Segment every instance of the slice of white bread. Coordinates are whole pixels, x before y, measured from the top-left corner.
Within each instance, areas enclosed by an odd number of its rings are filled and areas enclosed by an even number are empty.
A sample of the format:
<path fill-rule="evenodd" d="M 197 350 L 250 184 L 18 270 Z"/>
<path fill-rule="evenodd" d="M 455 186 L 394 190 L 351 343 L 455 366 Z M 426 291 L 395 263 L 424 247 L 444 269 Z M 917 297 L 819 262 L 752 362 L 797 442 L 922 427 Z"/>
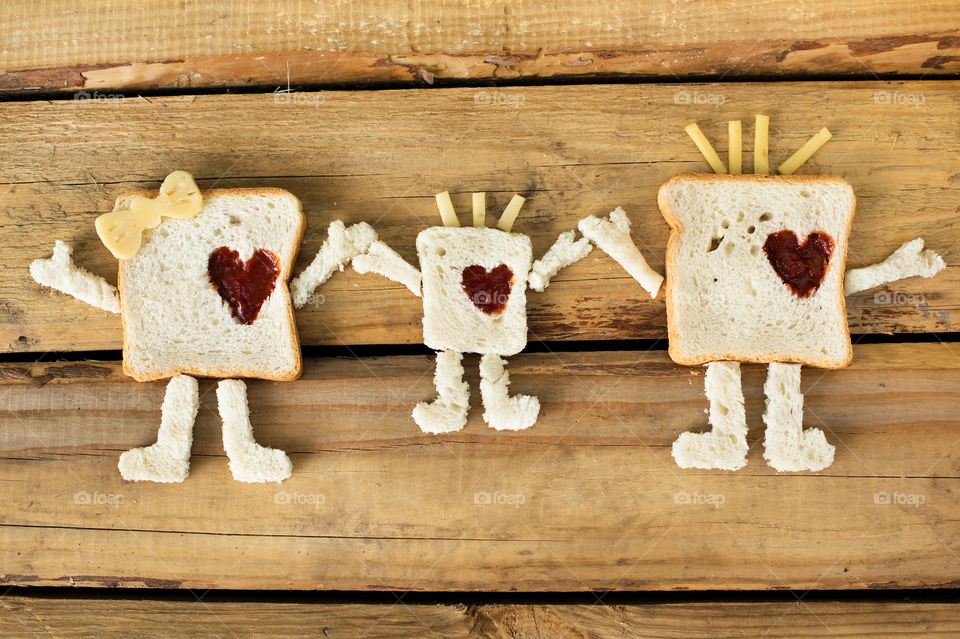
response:
<path fill-rule="evenodd" d="M 561 234 L 544 256 L 535 262 L 532 267 L 529 278 L 529 285 L 532 290 L 543 292 L 549 285 L 551 279 L 562 269 L 573 264 L 587 256 L 592 251 L 593 245 L 585 237 L 575 241 L 575 231 L 571 230 Z"/>
<path fill-rule="evenodd" d="M 218 384 L 217 391 L 218 408 L 222 421 L 223 442 L 232 475 L 235 480 L 248 483 L 280 482 L 292 475 L 292 464 L 288 456 L 281 450 L 262 446 L 255 441 L 250 421 L 246 389 L 246 385 L 241 380 L 223 380 Z"/>
<path fill-rule="evenodd" d="M 747 432 L 739 362 L 712 362 L 707 365 L 705 380 L 705 393 L 709 401 L 708 421 L 713 430 L 702 433 L 683 432 L 672 445 L 672 454 L 680 468 L 718 469 L 734 471 L 746 466 L 748 449 L 746 438 Z"/>
<path fill-rule="evenodd" d="M 420 232 L 416 242 L 423 280 L 424 328 L 424 343 L 432 349 L 485 354 L 511 355 L 522 351 L 527 342 L 526 287 L 532 260 L 532 246 L 529 236 L 489 228 L 467 227 L 432 227 Z M 463 288 L 464 269 L 475 265 L 490 273 L 504 264 L 512 273 L 512 283 L 502 312 L 487 313 L 479 308 Z M 477 295 L 479 302 L 486 298 L 482 295 Z"/>
<path fill-rule="evenodd" d="M 453 351 L 442 351 L 437 353 L 434 383 L 439 397 L 432 402 L 422 402 L 416 405 L 412 414 L 414 420 L 423 432 L 435 434 L 459 431 L 466 425 L 469 406 L 469 386 L 463 379 L 462 353 Z"/>
<path fill-rule="evenodd" d="M 480 373 L 481 377 L 480 388 L 484 411 L 483 417 L 489 426 L 497 430 L 523 430 L 534 425 L 539 414 L 540 404 L 537 397 L 525 395 L 516 395 L 512 397 L 508 395 L 510 380 L 502 358 L 497 355 L 487 354 L 482 356 L 480 364 Z"/>
<path fill-rule="evenodd" d="M 299 309 L 305 305 L 316 288 L 322 284 L 336 271 L 342 271 L 349 261 L 368 250 L 372 243 L 378 240 L 375 230 L 365 221 L 346 227 L 342 221 L 336 220 L 329 225 L 327 237 L 311 264 L 291 282 L 290 288 L 295 306 Z"/>
<path fill-rule="evenodd" d="M 107 283 L 104 278 L 92 274 L 74 264 L 71 258 L 72 247 L 58 239 L 55 243 L 52 257 L 34 260 L 30 266 L 31 276 L 36 282 L 72 296 L 79 300 L 96 307 L 114 313 L 121 313 L 119 293 L 117 288 Z"/>
<path fill-rule="evenodd" d="M 800 389 L 801 364 L 770 363 L 764 389 L 767 405 L 762 419 L 766 425 L 764 441 L 764 457 L 777 472 L 818 471 L 831 465 L 834 459 L 835 447 L 827 442 L 823 431 L 818 428 L 803 428 L 802 421 L 804 399 Z"/>
<path fill-rule="evenodd" d="M 167 385 L 161 410 L 161 423 L 155 443 L 149 446 L 128 450 L 121 455 L 118 464 L 122 479 L 134 481 L 181 482 L 188 477 L 194 425 L 199 405 L 198 384 L 194 378 L 184 375 L 178 375 L 170 380 Z"/>
<path fill-rule="evenodd" d="M 848 271 L 845 276 L 844 293 L 848 295 L 866 290 L 901 279 L 917 276 L 931 278 L 945 268 L 945 262 L 938 254 L 931 250 L 923 250 L 924 242 L 923 238 L 917 238 L 903 244 L 882 262 L 865 267 Z"/>
<path fill-rule="evenodd" d="M 582 234 L 617 262 L 650 294 L 651 298 L 655 298 L 664 278 L 650 267 L 631 238 L 629 219 L 622 208 L 618 207 L 605 219 L 589 216 L 579 221 L 578 227 Z"/>
<path fill-rule="evenodd" d="M 402 284 L 416 296 L 421 297 L 421 284 L 422 280 L 420 272 L 406 261 L 397 253 L 386 244 L 378 240 L 371 243 L 366 252 L 355 256 L 351 263 L 355 271 L 361 274 L 370 273 L 375 273 Z"/>
<path fill-rule="evenodd" d="M 849 364 L 852 354 L 844 300 L 843 284 L 848 238 L 856 204 L 851 186 L 836 176 L 696 175 L 676 175 L 659 189 L 659 208 L 672 230 L 667 248 L 667 313 L 670 355 L 677 363 L 690 365 L 719 360 L 801 363 L 826 368 L 840 368 Z M 795 233 L 801 246 L 812 232 L 828 233 L 834 246 L 821 284 L 806 297 L 800 297 L 778 276 L 763 247 L 769 235 L 786 229 Z"/>
<path fill-rule="evenodd" d="M 273 188 L 215 190 L 205 191 L 202 211 L 193 219 L 164 219 L 160 226 L 144 231 L 143 244 L 132 259 L 120 260 L 119 277 L 124 334 L 123 371 L 140 382 L 183 374 L 215 377 L 248 377 L 278 380 L 294 380 L 301 374 L 301 353 L 287 284 L 303 234 L 304 220 L 299 200 L 287 191 Z M 209 255 L 222 246 L 236 251 L 244 263 L 260 248 L 275 255 L 279 269 L 274 288 L 252 323 L 242 324 L 211 282 L 208 271 Z M 116 207 L 123 207 L 137 192 L 119 197 Z"/>

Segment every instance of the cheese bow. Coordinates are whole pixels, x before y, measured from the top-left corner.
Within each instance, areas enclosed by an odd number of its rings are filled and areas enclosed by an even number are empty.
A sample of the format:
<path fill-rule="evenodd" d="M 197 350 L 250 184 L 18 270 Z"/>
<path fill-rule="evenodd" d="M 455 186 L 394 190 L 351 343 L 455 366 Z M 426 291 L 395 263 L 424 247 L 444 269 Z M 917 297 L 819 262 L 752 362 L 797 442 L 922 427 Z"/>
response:
<path fill-rule="evenodd" d="M 130 202 L 129 208 L 113 211 L 97 217 L 95 224 L 97 232 L 102 242 L 117 259 L 128 259 L 134 256 L 141 246 L 143 232 L 158 225 L 163 217 L 182 219 L 195 217 L 200 212 L 203 202 L 202 195 L 192 176 L 184 171 L 177 171 L 168 175 L 164 180 L 156 197 L 135 196 Z"/>

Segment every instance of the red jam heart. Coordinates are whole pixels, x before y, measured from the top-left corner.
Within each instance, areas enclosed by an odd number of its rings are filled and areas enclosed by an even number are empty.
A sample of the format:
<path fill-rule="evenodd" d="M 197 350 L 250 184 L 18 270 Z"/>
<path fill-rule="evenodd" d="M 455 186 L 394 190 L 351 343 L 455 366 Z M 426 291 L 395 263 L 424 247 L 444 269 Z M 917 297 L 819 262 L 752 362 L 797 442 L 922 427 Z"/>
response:
<path fill-rule="evenodd" d="M 498 314 L 502 312 L 507 304 L 513 283 L 513 271 L 503 263 L 488 271 L 480 265 L 474 265 L 464 268 L 462 276 L 462 288 L 475 306 L 482 311 L 488 314 Z"/>
<path fill-rule="evenodd" d="M 242 262 L 237 251 L 224 247 L 220 247 L 212 252 L 208 261 L 208 272 L 210 280 L 223 300 L 230 306 L 233 315 L 243 324 L 249 325 L 256 319 L 263 304 L 274 290 L 279 271 L 279 263 L 277 257 L 270 251 L 263 249 L 256 250 L 246 263 Z"/>
<path fill-rule="evenodd" d="M 798 239 L 795 233 L 788 229 L 768 235 L 764 245 L 764 250 L 773 268 L 784 283 L 788 285 L 795 294 L 802 298 L 807 297 L 817 290 L 824 278 L 834 246 L 832 238 L 827 233 L 817 232 L 809 234 L 802 245 L 798 245 Z"/>

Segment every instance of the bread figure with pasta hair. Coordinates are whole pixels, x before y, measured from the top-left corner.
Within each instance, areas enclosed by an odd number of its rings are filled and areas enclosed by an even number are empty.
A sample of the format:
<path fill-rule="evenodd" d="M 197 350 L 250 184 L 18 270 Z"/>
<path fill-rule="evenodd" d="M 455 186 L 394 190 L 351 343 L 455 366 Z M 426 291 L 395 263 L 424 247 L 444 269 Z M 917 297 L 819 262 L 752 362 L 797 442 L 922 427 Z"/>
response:
<path fill-rule="evenodd" d="M 123 372 L 140 382 L 169 378 L 156 443 L 122 453 L 118 466 L 124 479 L 163 482 L 181 482 L 188 477 L 194 423 L 199 407 L 197 376 L 221 378 L 216 393 L 223 429 L 223 441 L 233 478 L 246 482 L 281 481 L 291 475 L 292 463 L 283 451 L 259 445 L 253 438 L 243 377 L 283 381 L 298 379 L 302 370 L 301 352 L 287 283 L 303 236 L 304 220 L 299 199 L 285 190 L 272 188 L 200 190 L 189 173 L 178 171 L 168 175 L 157 193 L 141 191 L 120 195 L 112 212 L 96 218 L 97 234 L 120 263 L 117 288 L 72 263 L 70 245 L 57 241 L 52 258 L 34 260 L 30 270 L 35 281 L 121 316 L 123 328 Z"/>
<path fill-rule="evenodd" d="M 855 205 L 854 189 L 840 177 L 792 174 L 831 137 L 825 127 L 770 175 L 767 157 L 768 117 L 756 116 L 753 175 L 742 175 L 741 122 L 729 122 L 729 167 L 722 162 L 695 122 L 685 128 L 715 173 L 676 175 L 659 188 L 658 205 L 671 230 L 666 251 L 666 300 L 670 358 L 681 365 L 706 365 L 705 389 L 709 402 L 709 432 L 681 434 L 673 445 L 673 457 L 682 468 L 737 470 L 747 464 L 747 431 L 739 362 L 767 363 L 764 457 L 776 471 L 818 471 L 832 465 L 835 449 L 820 427 L 804 428 L 800 374 L 802 365 L 833 369 L 849 366 L 853 356 L 844 296 L 907 277 L 931 277 L 944 268 L 944 261 L 918 238 L 904 244 L 880 264 L 844 272 Z"/>
<path fill-rule="evenodd" d="M 577 239 L 575 230 L 564 231 L 545 255 L 534 263 L 530 237 L 512 230 L 525 199 L 515 194 L 493 227 L 487 224 L 485 193 L 472 193 L 472 224 L 461 226 L 448 191 L 435 197 L 443 224 L 420 231 L 416 241 L 420 269 L 408 263 L 377 236 L 373 228 L 364 222 L 347 227 L 338 221 L 331 224 L 326 241 L 311 265 L 290 286 L 296 306 L 305 304 L 315 289 L 348 263 L 359 273 L 377 273 L 405 285 L 415 295 L 423 297 L 423 343 L 437 352 L 435 376 L 436 399 L 416 405 L 412 418 L 425 433 L 441 433 L 461 430 L 467 422 L 470 391 L 463 379 L 462 354 L 480 354 L 480 391 L 486 424 L 498 430 L 520 430 L 533 426 L 541 407 L 536 396 L 508 395 L 509 381 L 505 358 L 524 350 L 527 342 L 527 287 L 541 293 L 559 271 L 588 255 L 595 244 L 618 255 L 641 282 L 648 281 L 654 291 L 663 279 L 649 268 L 629 238 L 629 224 L 623 211 L 612 213 L 613 221 L 593 220 L 579 226 L 584 237 Z"/>

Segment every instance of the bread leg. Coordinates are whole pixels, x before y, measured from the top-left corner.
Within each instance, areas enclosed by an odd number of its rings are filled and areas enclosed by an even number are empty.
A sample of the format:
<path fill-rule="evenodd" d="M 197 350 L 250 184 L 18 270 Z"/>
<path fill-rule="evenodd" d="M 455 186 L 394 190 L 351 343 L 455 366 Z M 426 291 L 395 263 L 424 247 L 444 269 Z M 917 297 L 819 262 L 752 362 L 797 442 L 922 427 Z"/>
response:
<path fill-rule="evenodd" d="M 737 470 L 746 465 L 748 448 L 746 440 L 747 432 L 739 362 L 708 362 L 705 378 L 705 391 L 710 403 L 708 421 L 712 428 L 711 432 L 699 433 L 685 432 L 673 443 L 672 453 L 678 465 L 683 468 Z"/>
<path fill-rule="evenodd" d="M 429 433 L 443 433 L 461 430 L 466 424 L 469 405 L 469 386 L 463 380 L 462 354 L 454 351 L 442 351 L 437 354 L 434 382 L 439 397 L 431 403 L 421 402 L 414 409 L 412 414 L 415 421 L 422 431 Z"/>
<path fill-rule="evenodd" d="M 199 405 L 197 380 L 183 374 L 171 379 L 167 386 L 163 403 L 161 422 L 156 443 L 146 447 L 136 448 L 124 452 L 120 457 L 118 465 L 122 477 L 129 481 L 182 482 L 189 475 L 189 462 L 193 436 L 193 428 Z"/>
<path fill-rule="evenodd" d="M 762 419 L 766 425 L 764 444 L 764 457 L 772 467 L 779 471 L 819 471 L 831 465 L 834 459 L 835 447 L 827 442 L 823 431 L 818 428 L 802 428 L 803 398 L 800 387 L 801 364 L 770 363 L 764 389 L 767 405 Z"/>
<path fill-rule="evenodd" d="M 534 425 L 539 414 L 540 404 L 537 397 L 524 395 L 508 396 L 509 374 L 505 368 L 503 359 L 499 355 L 487 354 L 482 357 L 480 365 L 481 382 L 480 387 L 484 410 L 483 419 L 496 430 L 523 430 Z"/>
<path fill-rule="evenodd" d="M 250 422 L 245 382 L 238 380 L 224 380 L 219 383 L 217 390 L 218 409 L 223 423 L 223 442 L 229 461 L 230 470 L 235 480 L 250 483 L 279 482 L 289 477 L 292 473 L 292 464 L 288 456 L 281 450 L 262 446 L 254 440 L 252 428 Z"/>

